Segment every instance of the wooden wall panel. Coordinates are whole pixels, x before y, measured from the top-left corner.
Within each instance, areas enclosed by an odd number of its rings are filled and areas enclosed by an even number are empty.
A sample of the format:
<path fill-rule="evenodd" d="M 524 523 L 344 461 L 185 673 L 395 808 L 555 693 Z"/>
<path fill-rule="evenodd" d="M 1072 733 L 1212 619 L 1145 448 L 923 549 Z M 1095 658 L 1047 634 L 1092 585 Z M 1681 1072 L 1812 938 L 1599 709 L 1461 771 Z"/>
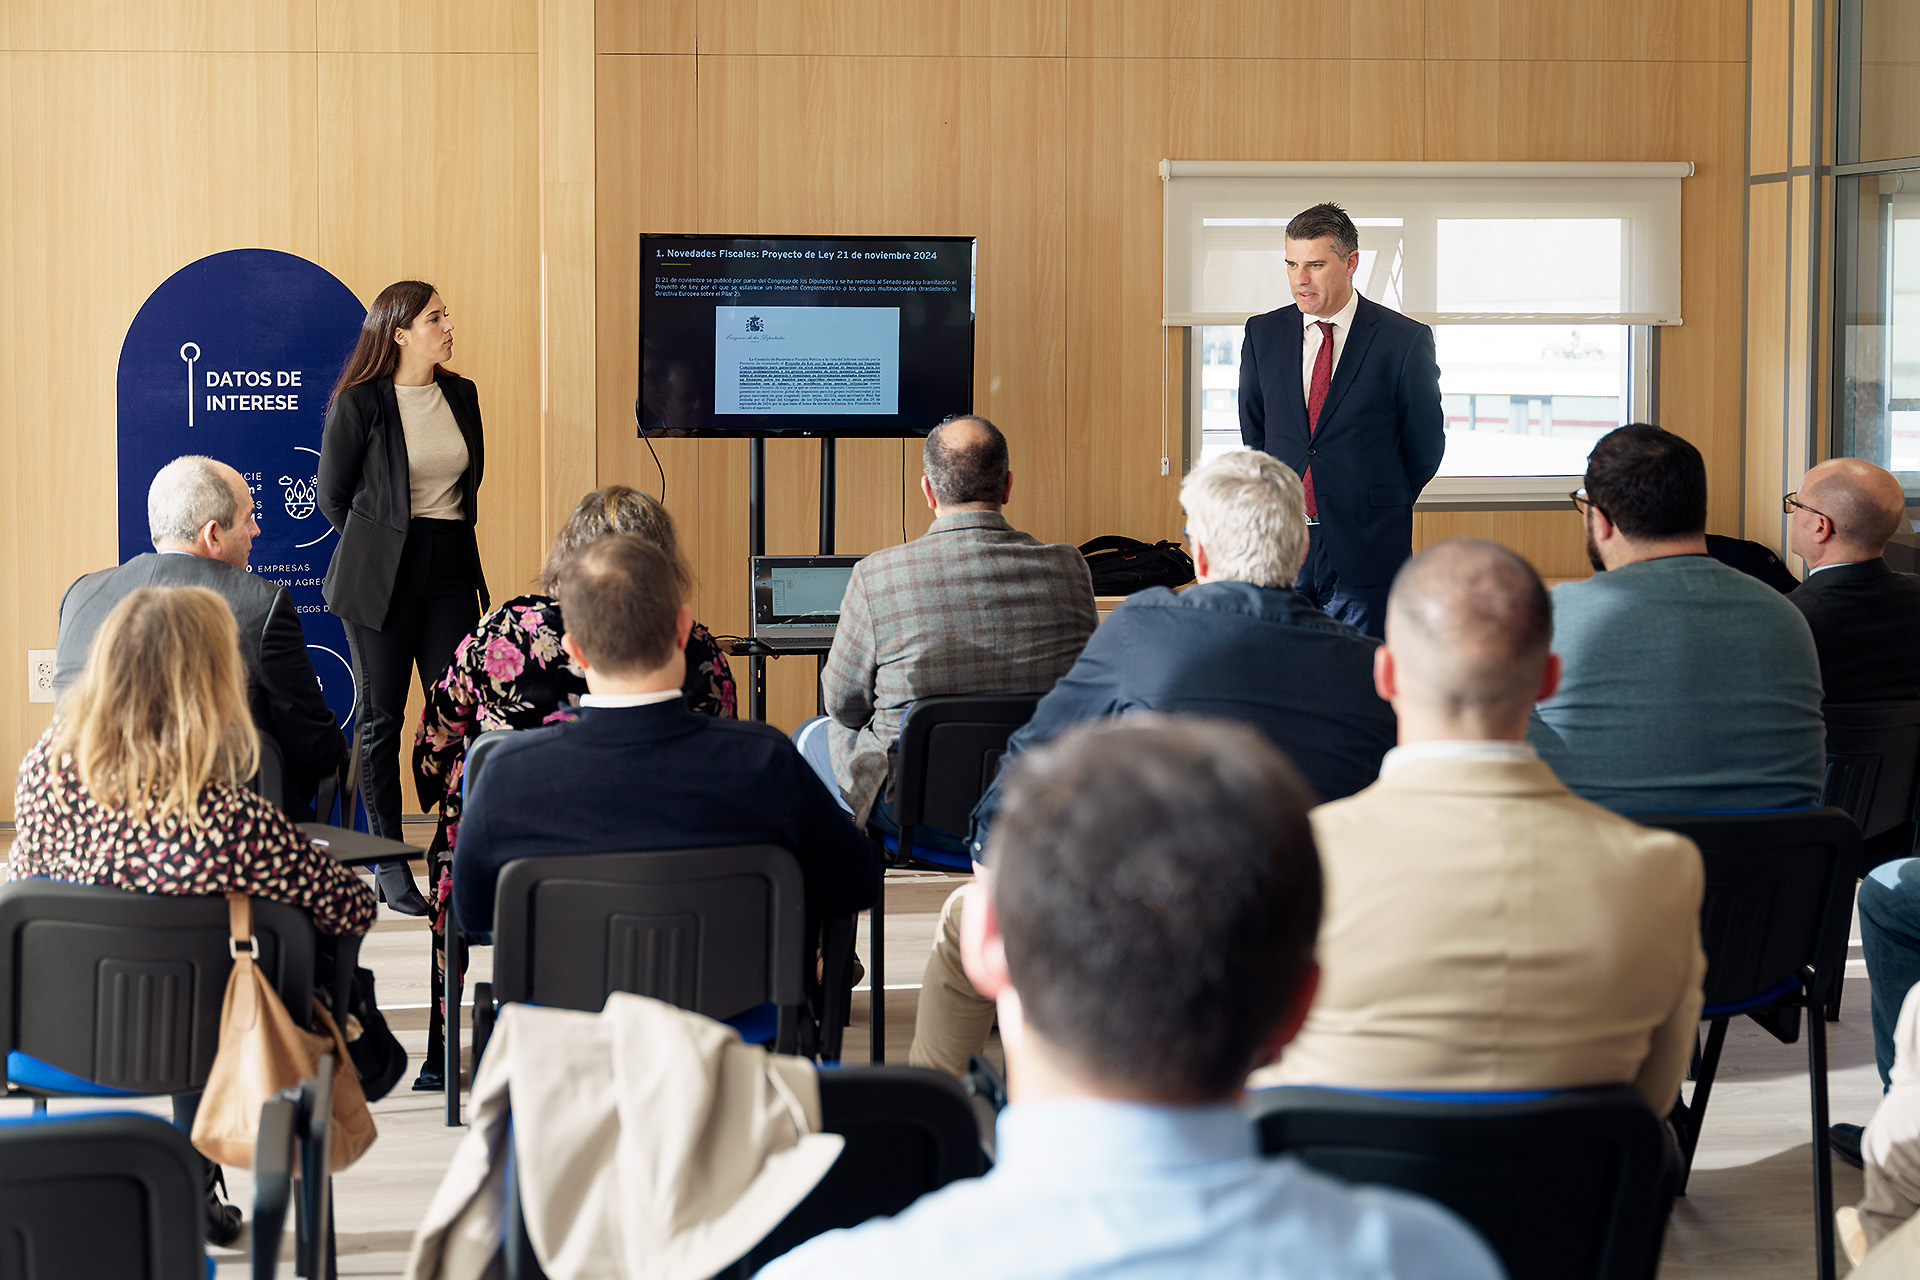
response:
<path fill-rule="evenodd" d="M 540 49 L 539 0 L 408 0 L 403 4 L 388 0 L 317 0 L 319 48 L 329 52 L 462 53 L 534 53 Z M 429 111 L 440 105 L 429 98 L 420 102 Z"/>
<path fill-rule="evenodd" d="M 558 530 L 581 493 L 594 487 L 597 465 L 596 208 L 595 0 L 540 0 L 541 44 L 539 55 L 540 144 L 539 149 L 541 277 L 541 527 Z"/>
<path fill-rule="evenodd" d="M 0 7 L 0 49 L 53 51 L 276 52 L 311 51 L 317 46 L 313 0 L 143 0 L 139 4 L 118 0 L 9 0 Z"/>
<path fill-rule="evenodd" d="M 1068 0 L 1067 55 L 1074 57 L 1326 59 L 1330 60 L 1421 58 L 1427 40 L 1428 4 L 1423 0 L 1362 0 L 1332 7 L 1314 0 L 1223 0 L 1205 5 L 1182 0 Z"/>
<path fill-rule="evenodd" d="M 204 255 L 239 246 L 264 246 L 318 258 L 313 55 L 122 53 L 7 53 L 0 55 L 0 329 L 0 470 L 8 487 L 0 519 L 0 756 L 16 762 L 49 720 L 51 706 L 24 701 L 25 650 L 54 647 L 60 596 L 73 578 L 116 561 L 115 392 L 118 358 L 127 327 L 150 293 L 177 269 Z M 11 818 L 11 787 L 0 796 L 0 818 Z"/>
<path fill-rule="evenodd" d="M 1558 3 L 1535 0 L 1433 0 L 1428 9 L 1426 57 L 1435 58 L 1544 62 L 1568 60 L 1603 60 L 1666 62 L 1745 61 L 1745 5 L 1721 0 L 1562 0 Z"/>
<path fill-rule="evenodd" d="M 696 0 L 596 0 L 596 47 L 600 54 L 691 54 L 695 52 Z"/>
<path fill-rule="evenodd" d="M 1792 0 L 1751 0 L 1751 79 L 1749 173 L 1781 173 L 1790 166 L 1790 129 Z"/>
<path fill-rule="evenodd" d="M 971 4 L 955 4 L 947 0 L 707 0 L 699 14 L 700 54 L 812 54 L 872 56 L 1059 57 L 1064 51 L 1064 0 L 979 0 Z"/>
<path fill-rule="evenodd" d="M 1784 390 L 1786 381 L 1790 192 L 1786 183 L 1769 183 L 1750 188 L 1748 217 L 1746 410 L 1744 472 L 1748 498 L 1744 513 L 1742 536 L 1779 548 L 1782 528 L 1776 485 L 1783 468 L 1785 419 Z"/>
<path fill-rule="evenodd" d="M 1432 511 L 1415 514 L 1413 544 L 1416 551 L 1452 537 L 1478 537 L 1497 542 L 1525 556 L 1544 579 L 1586 578 L 1592 571 L 1585 553 L 1584 522 L 1569 501 L 1564 510 L 1476 512 Z"/>
<path fill-rule="evenodd" d="M 534 55 L 324 55 L 319 58 L 320 142 L 322 261 L 366 302 L 394 279 L 423 278 L 438 287 L 457 324 L 452 368 L 477 382 L 487 433 L 487 478 L 480 495 L 479 541 L 490 584 L 500 599 L 525 589 L 550 534 L 542 518 L 539 375 L 540 315 L 538 65 Z M 410 121 L 409 129 L 370 129 L 368 122 Z"/>

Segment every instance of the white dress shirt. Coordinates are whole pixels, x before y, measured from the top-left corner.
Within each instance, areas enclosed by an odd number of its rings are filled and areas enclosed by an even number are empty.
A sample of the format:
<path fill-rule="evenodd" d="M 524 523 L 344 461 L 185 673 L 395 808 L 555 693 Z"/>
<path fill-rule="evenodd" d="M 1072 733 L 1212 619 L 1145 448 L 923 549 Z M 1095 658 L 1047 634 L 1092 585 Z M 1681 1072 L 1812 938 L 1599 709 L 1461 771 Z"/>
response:
<path fill-rule="evenodd" d="M 1314 366 L 1319 352 L 1323 331 L 1316 326 L 1322 318 L 1303 314 L 1303 404 L 1311 404 L 1312 379 Z M 1333 368 L 1336 372 L 1356 312 L 1360 294 L 1353 290 L 1344 306 L 1334 316 L 1324 319 L 1333 324 Z"/>
<path fill-rule="evenodd" d="M 1383 778 L 1400 766 L 1424 760 L 1451 759 L 1497 762 L 1530 762 L 1539 760 L 1538 752 L 1529 742 L 1522 740 L 1432 740 L 1398 746 L 1388 751 L 1382 761 L 1378 776 Z"/>
<path fill-rule="evenodd" d="M 662 703 L 683 696 L 683 689 L 673 689 L 637 694 L 590 694 L 580 695 L 578 706 L 592 708 L 629 708 Z"/>

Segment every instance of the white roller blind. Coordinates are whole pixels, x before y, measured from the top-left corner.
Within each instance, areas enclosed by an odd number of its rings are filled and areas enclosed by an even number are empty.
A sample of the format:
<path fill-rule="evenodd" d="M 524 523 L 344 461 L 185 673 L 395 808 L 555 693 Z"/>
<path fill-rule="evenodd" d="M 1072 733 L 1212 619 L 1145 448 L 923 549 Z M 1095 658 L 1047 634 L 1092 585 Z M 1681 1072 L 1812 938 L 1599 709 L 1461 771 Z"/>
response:
<path fill-rule="evenodd" d="M 1212 162 L 1164 160 L 1164 326 L 1234 324 L 1291 302 L 1285 266 L 1285 225 L 1300 210 L 1329 199 L 1343 205 L 1359 229 L 1361 260 L 1355 282 L 1362 294 L 1429 324 L 1549 323 L 1680 324 L 1680 181 L 1693 172 L 1691 163 L 1371 163 Z"/>

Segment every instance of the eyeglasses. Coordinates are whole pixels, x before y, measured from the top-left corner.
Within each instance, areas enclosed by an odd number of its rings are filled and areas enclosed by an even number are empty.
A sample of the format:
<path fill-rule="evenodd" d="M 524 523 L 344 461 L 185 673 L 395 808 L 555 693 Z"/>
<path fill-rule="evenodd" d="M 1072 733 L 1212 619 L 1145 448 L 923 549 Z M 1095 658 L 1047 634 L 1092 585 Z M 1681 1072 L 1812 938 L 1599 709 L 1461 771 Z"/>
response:
<path fill-rule="evenodd" d="M 1829 514 L 1817 510 L 1797 500 L 1797 491 L 1784 495 L 1782 501 L 1782 513 L 1790 516 L 1796 508 L 1827 519 L 1837 530 L 1837 522 Z"/>
<path fill-rule="evenodd" d="M 1586 488 L 1582 487 L 1571 491 L 1568 495 L 1575 510 L 1584 516 L 1589 509 L 1595 505 L 1588 496 Z"/>

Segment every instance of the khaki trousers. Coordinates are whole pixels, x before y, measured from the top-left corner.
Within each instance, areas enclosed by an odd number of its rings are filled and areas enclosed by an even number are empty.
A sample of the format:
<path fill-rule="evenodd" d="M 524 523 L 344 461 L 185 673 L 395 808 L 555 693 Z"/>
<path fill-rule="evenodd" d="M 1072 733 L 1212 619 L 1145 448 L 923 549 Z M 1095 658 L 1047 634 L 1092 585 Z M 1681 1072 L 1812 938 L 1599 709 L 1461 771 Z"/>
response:
<path fill-rule="evenodd" d="M 978 993 L 965 974 L 961 960 L 960 929 L 964 894 L 956 889 L 945 902 L 923 979 L 909 1061 L 912 1066 L 933 1068 L 956 1076 L 965 1076 L 970 1056 L 984 1050 L 995 1020 L 996 1005 Z"/>

